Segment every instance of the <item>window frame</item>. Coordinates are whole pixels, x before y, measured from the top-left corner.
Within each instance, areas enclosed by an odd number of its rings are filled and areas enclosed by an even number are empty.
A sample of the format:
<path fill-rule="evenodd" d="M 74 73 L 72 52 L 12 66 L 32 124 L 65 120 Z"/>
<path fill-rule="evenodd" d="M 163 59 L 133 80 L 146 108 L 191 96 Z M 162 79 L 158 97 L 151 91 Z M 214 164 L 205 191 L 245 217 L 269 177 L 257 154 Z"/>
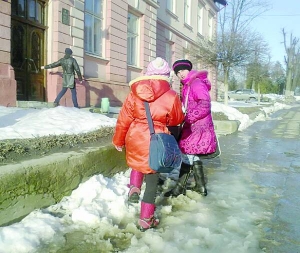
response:
<path fill-rule="evenodd" d="M 184 0 L 184 20 L 185 24 L 189 25 L 190 27 L 191 23 L 191 0 Z"/>
<path fill-rule="evenodd" d="M 104 24 L 104 0 L 86 0 L 85 2 L 84 17 L 84 50 L 87 54 L 96 56 L 101 57 L 103 57 L 104 47 L 105 43 L 104 42 L 103 30 Z M 95 12 L 95 8 L 99 7 L 99 13 Z M 90 26 L 88 28 L 87 23 L 87 22 L 91 22 Z M 90 4 L 91 1 L 94 4 Z M 87 20 L 90 18 L 90 21 Z M 97 3 L 98 1 L 98 5 L 96 5 Z M 88 6 L 89 8 L 86 7 Z"/>
<path fill-rule="evenodd" d="M 211 42 L 213 38 L 214 33 L 213 35 L 213 32 L 214 16 L 211 12 L 210 12 L 208 14 L 208 37 Z"/>
<path fill-rule="evenodd" d="M 203 35 L 203 29 L 204 13 L 204 4 L 202 2 L 198 1 L 197 14 L 197 33 L 201 35 Z"/>
<path fill-rule="evenodd" d="M 169 11 L 174 14 L 176 14 L 176 1 L 174 0 L 167 0 L 167 7 L 168 11 Z"/>
<path fill-rule="evenodd" d="M 172 61 L 173 51 L 173 47 L 174 43 L 170 41 L 167 41 L 166 44 L 165 59 L 168 62 L 169 66 L 172 66 Z"/>
<path fill-rule="evenodd" d="M 139 50 L 140 30 L 140 17 L 132 12 L 129 11 L 128 13 L 127 26 L 127 64 L 131 66 L 138 67 L 139 59 Z M 130 30 L 130 26 L 129 28 L 130 22 L 129 24 L 131 16 L 135 18 L 135 26 L 134 28 Z M 133 40 L 129 40 L 132 36 Z"/>

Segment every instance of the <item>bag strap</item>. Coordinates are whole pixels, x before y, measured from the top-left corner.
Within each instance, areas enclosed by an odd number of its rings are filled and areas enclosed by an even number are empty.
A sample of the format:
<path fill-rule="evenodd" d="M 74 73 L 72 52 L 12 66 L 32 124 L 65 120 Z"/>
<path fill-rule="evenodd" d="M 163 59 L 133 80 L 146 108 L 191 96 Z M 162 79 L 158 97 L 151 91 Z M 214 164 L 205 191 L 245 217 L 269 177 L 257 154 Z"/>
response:
<path fill-rule="evenodd" d="M 186 98 L 184 104 L 184 114 L 185 116 L 187 112 L 188 100 L 189 95 L 190 91 L 190 84 L 188 87 Z"/>
<path fill-rule="evenodd" d="M 185 104 L 184 102 L 185 114 L 187 110 L 187 109 L 189 94 L 190 90 L 190 86 L 188 86 L 187 95 L 186 94 Z"/>
<path fill-rule="evenodd" d="M 153 121 L 151 116 L 149 104 L 148 102 L 144 101 L 144 107 L 145 105 L 147 119 L 150 131 L 150 135 L 154 134 L 155 133 L 153 125 Z"/>

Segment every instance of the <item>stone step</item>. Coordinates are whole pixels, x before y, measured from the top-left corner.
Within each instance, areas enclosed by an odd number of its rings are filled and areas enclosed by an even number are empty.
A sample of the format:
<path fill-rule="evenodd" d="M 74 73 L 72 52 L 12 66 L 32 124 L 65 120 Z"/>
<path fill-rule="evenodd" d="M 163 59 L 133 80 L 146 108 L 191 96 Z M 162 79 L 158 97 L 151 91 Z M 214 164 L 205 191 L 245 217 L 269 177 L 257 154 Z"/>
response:
<path fill-rule="evenodd" d="M 118 152 L 110 142 L 102 146 L 93 146 L 77 149 L 67 152 L 61 152 L 44 156 L 34 159 L 30 159 L 16 163 L 12 163 L 4 165 L 0 165 L 0 226 L 5 226 L 17 222 L 30 213 L 35 209 L 44 208 L 57 203 L 65 196 L 70 195 L 72 191 L 78 187 L 80 183 L 84 182 L 94 175 L 101 174 L 107 177 L 111 177 L 117 173 L 128 170 L 125 158 L 125 152 Z"/>
<path fill-rule="evenodd" d="M 17 101 L 16 106 L 20 108 L 52 108 L 54 107 L 53 102 L 48 102 L 32 101 Z"/>
<path fill-rule="evenodd" d="M 231 134 L 237 131 L 239 131 L 238 130 L 240 123 L 238 120 L 215 120 L 213 121 L 214 123 L 215 131 L 217 135 L 226 135 Z"/>

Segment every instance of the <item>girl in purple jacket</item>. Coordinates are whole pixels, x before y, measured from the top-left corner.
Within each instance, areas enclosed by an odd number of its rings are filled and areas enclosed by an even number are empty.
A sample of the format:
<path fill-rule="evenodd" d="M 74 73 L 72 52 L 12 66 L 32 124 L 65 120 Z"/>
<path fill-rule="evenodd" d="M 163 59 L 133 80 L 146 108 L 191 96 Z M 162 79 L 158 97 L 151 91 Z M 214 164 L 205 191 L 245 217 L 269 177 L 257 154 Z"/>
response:
<path fill-rule="evenodd" d="M 209 92 L 211 89 L 211 84 L 207 77 L 208 73 L 206 70 L 196 71 L 198 70 L 192 70 L 192 63 L 188 60 L 185 59 L 181 60 L 177 60 L 173 65 L 173 69 L 176 75 L 180 80 L 183 85 L 182 92 L 182 102 L 185 113 L 185 118 L 179 142 L 179 146 L 183 154 L 183 162 L 181 167 L 178 181 L 174 189 L 164 195 L 167 197 L 172 196 L 177 196 L 186 192 L 186 183 L 192 171 L 195 179 L 195 186 L 193 190 L 205 196 L 207 195 L 207 190 L 205 185 L 205 181 L 202 163 L 200 159 L 199 155 L 208 154 L 215 152 L 217 147 L 217 140 L 214 128 L 211 111 L 211 100 Z"/>

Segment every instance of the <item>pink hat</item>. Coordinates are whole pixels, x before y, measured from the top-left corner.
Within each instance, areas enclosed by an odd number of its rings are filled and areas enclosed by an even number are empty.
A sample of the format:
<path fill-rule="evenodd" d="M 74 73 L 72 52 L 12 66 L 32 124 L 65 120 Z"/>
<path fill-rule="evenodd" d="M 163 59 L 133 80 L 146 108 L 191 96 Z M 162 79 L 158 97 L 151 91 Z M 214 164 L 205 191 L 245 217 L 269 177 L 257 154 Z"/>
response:
<path fill-rule="evenodd" d="M 150 62 L 147 68 L 146 75 L 164 75 L 169 76 L 170 72 L 170 68 L 168 63 L 163 59 L 161 57 L 157 57 L 156 59 Z"/>

